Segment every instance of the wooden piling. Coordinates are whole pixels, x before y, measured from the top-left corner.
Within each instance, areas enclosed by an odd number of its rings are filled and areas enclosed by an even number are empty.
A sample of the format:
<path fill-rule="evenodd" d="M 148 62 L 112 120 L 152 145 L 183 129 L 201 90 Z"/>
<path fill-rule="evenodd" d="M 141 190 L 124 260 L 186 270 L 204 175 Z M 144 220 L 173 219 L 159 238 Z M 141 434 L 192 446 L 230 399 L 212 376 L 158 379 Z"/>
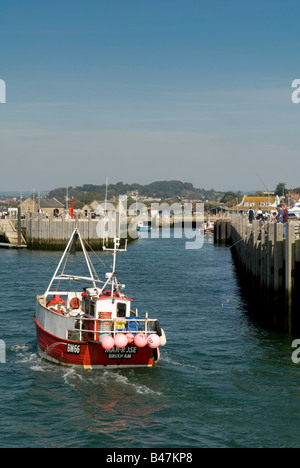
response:
<path fill-rule="evenodd" d="M 226 220 L 222 219 L 221 220 L 217 220 L 214 224 L 214 242 L 220 245 L 226 245 L 230 242 L 231 234 L 231 225 L 230 220 Z"/>
<path fill-rule="evenodd" d="M 285 293 L 286 305 L 288 324 L 288 330 L 290 335 L 292 332 L 292 273 L 294 269 L 294 258 L 293 253 L 295 241 L 295 229 L 293 225 L 287 222 L 286 226 L 285 245 Z"/>
<path fill-rule="evenodd" d="M 274 223 L 267 223 L 264 229 L 260 229 L 257 220 L 250 224 L 245 216 L 233 215 L 231 219 L 231 249 L 236 266 L 239 278 L 246 296 L 253 307 L 257 316 L 269 325 L 277 329 L 291 334 L 296 331 L 300 330 L 300 314 L 297 309 L 300 298 L 300 249 L 299 226 L 294 222 L 290 222 L 285 225 Z"/>

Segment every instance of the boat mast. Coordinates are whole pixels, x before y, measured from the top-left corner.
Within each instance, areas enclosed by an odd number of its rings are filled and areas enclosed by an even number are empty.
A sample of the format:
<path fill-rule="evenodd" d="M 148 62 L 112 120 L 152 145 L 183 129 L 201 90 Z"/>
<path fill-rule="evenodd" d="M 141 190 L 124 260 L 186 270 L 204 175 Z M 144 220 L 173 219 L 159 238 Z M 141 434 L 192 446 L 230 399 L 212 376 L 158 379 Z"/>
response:
<path fill-rule="evenodd" d="M 90 260 L 84 245 L 79 231 L 76 227 L 68 243 L 64 253 L 53 276 L 46 292 L 45 291 L 45 296 L 47 297 L 51 289 L 53 282 L 57 279 L 62 279 L 64 275 L 57 276 L 63 262 L 63 261 L 67 254 L 70 254 L 71 248 L 74 241 L 76 242 L 76 236 L 80 241 L 83 252 L 85 257 L 86 263 L 88 267 L 90 278 L 89 278 L 92 282 L 94 287 L 97 288 L 96 281 L 93 275 L 90 263 Z"/>
<path fill-rule="evenodd" d="M 91 279 L 93 283 L 94 288 L 97 288 L 94 276 L 92 272 L 91 266 L 91 262 L 86 250 L 82 239 L 79 231 L 77 227 L 75 230 L 75 232 L 76 230 L 80 241 L 85 258 L 87 264 Z"/>
<path fill-rule="evenodd" d="M 73 241 L 73 237 L 75 233 L 75 231 L 74 231 L 68 243 L 64 253 L 53 276 L 46 292 L 45 291 L 45 296 L 47 297 L 54 281 L 56 278 L 59 270 L 65 257 L 67 254 Z"/>

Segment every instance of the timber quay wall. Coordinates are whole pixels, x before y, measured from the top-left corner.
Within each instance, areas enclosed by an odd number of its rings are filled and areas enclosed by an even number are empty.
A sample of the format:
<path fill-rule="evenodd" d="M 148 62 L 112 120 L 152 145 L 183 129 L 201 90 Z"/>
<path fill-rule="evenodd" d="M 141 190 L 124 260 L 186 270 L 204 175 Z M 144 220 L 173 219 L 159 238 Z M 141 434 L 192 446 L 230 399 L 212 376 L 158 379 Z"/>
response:
<path fill-rule="evenodd" d="M 45 215 L 36 213 L 27 213 L 21 218 L 21 211 L 19 210 L 17 219 L 0 219 L 0 246 L 14 247 L 18 248 L 25 247 L 36 250 L 64 250 L 75 228 L 78 228 L 83 239 L 89 243 L 92 248 L 98 250 L 102 249 L 103 245 L 108 246 L 113 245 L 113 240 L 116 234 L 119 216 L 121 216 L 121 232 L 117 235 L 123 240 L 131 241 L 138 238 L 137 227 L 139 221 L 149 225 L 155 229 L 165 228 L 170 229 L 181 227 L 189 226 L 195 229 L 202 221 L 201 216 L 197 215 L 174 216 L 163 218 L 159 218 L 128 216 L 118 213 L 109 215 L 105 218 L 101 218 L 83 217 L 77 214 L 73 220 L 64 215 L 60 217 L 50 216 L 46 217 Z M 204 218 L 205 222 L 214 221 L 218 218 L 211 215 Z"/>
<path fill-rule="evenodd" d="M 116 221 L 114 223 L 103 220 L 89 218 L 85 219 L 81 219 L 77 217 L 74 219 L 66 219 L 65 217 L 57 218 L 50 216 L 46 219 L 41 215 L 32 216 L 27 215 L 25 219 L 22 219 L 21 226 L 22 233 L 25 239 L 28 248 L 36 250 L 64 250 L 75 228 L 78 228 L 83 240 L 87 242 L 94 250 L 102 250 L 103 244 L 107 247 L 113 245 L 113 240 L 116 233 Z M 137 233 L 130 232 L 127 225 L 120 234 L 122 244 L 122 239 L 128 237 L 128 241 L 137 237 Z"/>
<path fill-rule="evenodd" d="M 63 250 L 66 246 L 75 228 L 78 228 L 83 239 L 88 242 L 93 249 L 97 250 L 101 250 L 103 246 L 111 246 L 116 233 L 116 228 L 118 216 L 107 219 L 101 218 L 83 218 L 77 215 L 73 220 L 69 219 L 64 216 L 57 218 L 53 216 L 46 218 L 41 214 L 33 214 L 27 213 L 21 221 L 21 232 L 18 237 L 24 236 L 24 241 L 29 249 L 42 250 Z M 160 228 L 167 227 L 172 229 L 175 225 L 181 227 L 185 225 L 195 227 L 199 221 L 195 216 L 185 216 L 183 222 L 182 217 L 170 217 L 166 219 L 157 219 L 149 217 L 142 218 L 144 221 L 155 228 Z M 122 218 L 120 238 L 121 236 L 121 242 L 127 238 L 129 242 L 138 238 L 137 227 L 137 223 L 141 219 L 127 216 L 125 222 L 123 216 Z M 15 221 L 15 225 L 16 231 L 18 231 L 19 221 Z M 214 221 L 215 217 L 210 216 L 207 220 Z"/>
<path fill-rule="evenodd" d="M 300 332 L 300 229 L 299 222 L 290 221 L 286 226 L 285 239 L 283 233 L 283 224 L 273 223 L 266 223 L 264 229 L 260 229 L 258 220 L 249 225 L 247 217 L 239 215 L 232 215 L 231 221 L 216 221 L 215 226 L 215 244 L 230 246 L 242 290 L 249 306 L 249 310 L 255 318 L 268 327 L 292 335 Z"/>

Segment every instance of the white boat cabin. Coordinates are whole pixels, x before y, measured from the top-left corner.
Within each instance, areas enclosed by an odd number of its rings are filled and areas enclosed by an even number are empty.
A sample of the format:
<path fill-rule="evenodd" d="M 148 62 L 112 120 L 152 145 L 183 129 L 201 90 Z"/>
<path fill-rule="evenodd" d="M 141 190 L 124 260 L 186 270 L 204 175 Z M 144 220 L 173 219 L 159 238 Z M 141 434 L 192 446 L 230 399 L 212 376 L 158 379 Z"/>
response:
<path fill-rule="evenodd" d="M 114 293 L 112 297 L 111 291 L 104 291 L 100 295 L 98 290 L 92 289 L 87 289 L 83 296 L 83 304 L 85 315 L 94 318 L 99 319 L 102 313 L 111 313 L 111 319 L 113 320 L 119 318 L 127 318 L 137 316 L 131 309 L 131 304 L 132 300 L 123 295 L 121 295 Z"/>

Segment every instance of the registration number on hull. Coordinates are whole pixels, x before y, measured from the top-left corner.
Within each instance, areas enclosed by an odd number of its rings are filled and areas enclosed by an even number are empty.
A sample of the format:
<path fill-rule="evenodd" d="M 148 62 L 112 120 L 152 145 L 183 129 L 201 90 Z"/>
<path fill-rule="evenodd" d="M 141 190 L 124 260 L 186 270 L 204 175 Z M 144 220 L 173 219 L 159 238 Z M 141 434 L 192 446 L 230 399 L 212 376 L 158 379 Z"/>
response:
<path fill-rule="evenodd" d="M 72 354 L 74 354 L 79 355 L 81 351 L 81 345 L 69 343 L 67 345 L 67 353 Z"/>

